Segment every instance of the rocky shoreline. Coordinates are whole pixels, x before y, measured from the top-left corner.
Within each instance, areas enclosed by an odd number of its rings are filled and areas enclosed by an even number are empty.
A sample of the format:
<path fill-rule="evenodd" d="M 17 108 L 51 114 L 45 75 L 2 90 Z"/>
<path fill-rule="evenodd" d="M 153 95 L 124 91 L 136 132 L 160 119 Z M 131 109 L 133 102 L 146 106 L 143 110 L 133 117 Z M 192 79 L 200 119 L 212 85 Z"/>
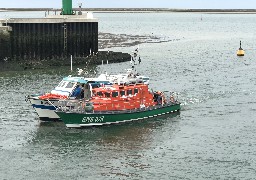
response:
<path fill-rule="evenodd" d="M 98 34 L 99 40 L 99 49 L 111 48 L 116 47 L 129 47 L 134 46 L 145 43 L 160 43 L 174 41 L 178 41 L 181 39 L 172 38 L 174 37 L 163 36 L 159 36 L 151 34 L 152 35 L 140 35 L 122 34 L 116 34 L 99 32 L 99 36 Z"/>
<path fill-rule="evenodd" d="M 1 62 L 0 70 L 3 71 L 20 71 L 34 69 L 46 69 L 59 67 L 64 66 L 70 66 L 71 64 L 71 55 L 70 58 L 61 59 L 47 59 L 39 61 L 34 60 L 30 60 L 12 61 L 6 60 Z M 103 62 L 104 64 L 109 63 L 118 63 L 123 62 L 130 61 L 131 57 L 131 55 L 127 53 L 108 51 L 98 51 L 97 53 L 89 55 L 90 56 L 84 57 L 73 57 L 72 60 L 72 65 L 74 66 L 78 66 L 85 67 L 93 65 L 99 65 Z"/>

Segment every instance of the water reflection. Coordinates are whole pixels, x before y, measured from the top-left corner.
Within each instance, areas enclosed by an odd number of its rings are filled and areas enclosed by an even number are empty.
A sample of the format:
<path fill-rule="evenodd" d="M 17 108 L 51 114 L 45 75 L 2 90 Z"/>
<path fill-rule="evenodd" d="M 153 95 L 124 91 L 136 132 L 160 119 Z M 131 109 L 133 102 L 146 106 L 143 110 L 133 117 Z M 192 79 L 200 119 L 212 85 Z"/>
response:
<path fill-rule="evenodd" d="M 49 145 L 54 146 L 60 148 L 65 148 L 69 147 L 70 150 L 79 148 L 83 148 L 87 147 L 96 146 L 100 147 L 106 150 L 116 149 L 123 150 L 127 151 L 135 149 L 143 149 L 150 145 L 150 144 L 154 138 L 153 137 L 156 129 L 159 129 L 168 126 L 177 126 L 177 121 L 172 121 L 179 116 L 179 112 L 172 114 L 154 118 L 144 121 L 126 123 L 118 125 L 110 125 L 106 126 L 94 127 L 79 129 L 71 129 L 67 128 L 63 122 L 41 122 L 38 127 L 35 138 L 33 140 L 33 144 Z"/>
<path fill-rule="evenodd" d="M 152 169 L 152 165 L 145 161 L 147 154 L 146 152 L 157 147 L 157 144 L 166 138 L 170 141 L 179 130 L 180 115 L 179 111 L 178 113 L 163 116 L 144 121 L 134 122 L 117 125 L 113 125 L 80 129 L 69 129 L 65 127 L 64 123 L 60 122 L 52 122 L 40 123 L 33 139 L 30 143 L 30 152 L 35 152 L 36 159 L 44 157 L 40 161 L 46 161 L 51 164 L 58 164 L 58 168 L 65 168 L 68 175 L 86 169 L 87 173 L 93 172 L 93 177 L 98 176 L 101 178 L 114 177 L 142 177 L 138 171 Z M 68 168 L 74 166 L 76 163 L 76 169 Z M 135 171 L 131 173 L 128 169 Z"/>

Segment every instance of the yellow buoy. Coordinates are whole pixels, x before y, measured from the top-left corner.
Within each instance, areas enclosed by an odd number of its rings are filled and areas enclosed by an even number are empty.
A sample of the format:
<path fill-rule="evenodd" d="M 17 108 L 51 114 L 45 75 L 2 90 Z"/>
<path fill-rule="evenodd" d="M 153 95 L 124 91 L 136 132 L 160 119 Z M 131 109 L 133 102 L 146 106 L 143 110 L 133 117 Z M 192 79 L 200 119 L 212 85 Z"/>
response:
<path fill-rule="evenodd" d="M 237 56 L 244 56 L 244 51 L 241 47 L 241 40 L 240 43 L 240 47 L 238 51 L 237 52 Z"/>

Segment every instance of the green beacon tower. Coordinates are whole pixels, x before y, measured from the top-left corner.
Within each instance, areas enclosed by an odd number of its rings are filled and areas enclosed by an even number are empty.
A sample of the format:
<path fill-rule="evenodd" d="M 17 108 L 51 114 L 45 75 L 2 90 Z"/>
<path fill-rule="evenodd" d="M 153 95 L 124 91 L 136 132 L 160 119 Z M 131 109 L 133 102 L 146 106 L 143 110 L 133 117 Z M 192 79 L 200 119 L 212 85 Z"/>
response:
<path fill-rule="evenodd" d="M 62 15 L 73 15 L 74 14 L 72 8 L 72 0 L 62 0 Z"/>

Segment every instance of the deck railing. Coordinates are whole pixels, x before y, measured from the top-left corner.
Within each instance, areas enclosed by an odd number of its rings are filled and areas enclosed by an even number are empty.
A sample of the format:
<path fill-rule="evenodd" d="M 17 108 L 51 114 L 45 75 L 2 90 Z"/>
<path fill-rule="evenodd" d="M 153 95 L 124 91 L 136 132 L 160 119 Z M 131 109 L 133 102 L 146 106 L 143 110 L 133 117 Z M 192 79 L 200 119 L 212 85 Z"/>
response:
<path fill-rule="evenodd" d="M 161 108 L 170 106 L 177 105 L 180 103 L 178 102 L 169 102 L 165 104 L 156 105 L 147 107 L 137 108 L 126 110 L 113 110 L 95 111 L 93 109 L 93 105 L 87 106 L 86 105 L 83 101 L 75 102 L 74 102 L 67 100 L 60 100 L 59 102 L 59 106 L 57 107 L 57 111 L 67 112 L 74 113 L 78 113 L 95 114 L 93 113 L 102 114 L 112 114 L 129 113 L 133 113 L 145 111 L 149 111 Z"/>

